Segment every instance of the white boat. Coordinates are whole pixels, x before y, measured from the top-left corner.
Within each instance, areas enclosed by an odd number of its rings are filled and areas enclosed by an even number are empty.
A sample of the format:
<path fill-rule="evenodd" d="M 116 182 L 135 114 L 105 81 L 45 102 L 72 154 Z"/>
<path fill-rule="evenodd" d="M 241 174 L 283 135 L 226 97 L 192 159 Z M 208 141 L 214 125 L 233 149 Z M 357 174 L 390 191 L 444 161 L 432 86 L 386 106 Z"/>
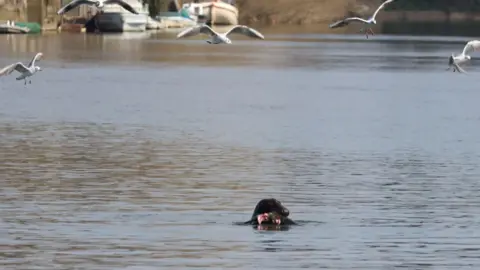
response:
<path fill-rule="evenodd" d="M 147 27 L 148 20 L 149 14 L 148 9 L 148 5 L 143 6 L 141 2 L 137 0 L 124 0 L 129 4 L 140 14 L 134 14 L 126 10 L 119 5 L 113 4 L 105 5 L 103 9 L 104 12 L 97 15 L 96 18 L 96 22 L 98 29 L 102 32 L 141 32 L 146 31 Z"/>
<path fill-rule="evenodd" d="M 0 34 L 15 34 L 20 33 L 24 34 L 29 32 L 31 30 L 27 27 L 24 27 L 16 26 L 14 22 L 12 21 L 8 21 L 5 23 L 0 23 Z"/>
<path fill-rule="evenodd" d="M 204 19 L 207 24 L 214 25 L 238 25 L 238 10 L 235 6 L 235 0 L 212 0 L 210 1 L 196 1 L 188 3 L 184 3 L 181 8 L 186 10 L 193 16 L 197 17 L 201 20 Z"/>

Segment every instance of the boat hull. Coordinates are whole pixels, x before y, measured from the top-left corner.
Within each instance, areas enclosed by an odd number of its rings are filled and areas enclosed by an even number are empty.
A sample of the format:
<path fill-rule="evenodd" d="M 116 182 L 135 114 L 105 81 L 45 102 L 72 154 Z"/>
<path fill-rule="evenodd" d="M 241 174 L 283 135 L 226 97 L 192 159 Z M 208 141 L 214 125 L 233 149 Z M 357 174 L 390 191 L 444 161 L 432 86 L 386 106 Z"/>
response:
<path fill-rule="evenodd" d="M 128 2 L 139 14 L 134 14 L 122 8 L 121 6 L 113 4 L 104 6 L 103 11 L 96 16 L 96 26 L 100 32 L 142 32 L 147 30 L 148 18 L 148 7 L 143 7 L 138 0 L 128 0 L 124 2 Z"/>
<path fill-rule="evenodd" d="M 13 26 L 4 24 L 0 24 L 0 34 L 24 34 L 29 33 L 29 29 L 25 27 Z"/>
<path fill-rule="evenodd" d="M 212 25 L 238 25 L 238 10 L 235 6 L 219 1 L 217 2 L 205 2 L 201 3 L 205 16 L 206 23 Z"/>
<path fill-rule="evenodd" d="M 142 32 L 146 31 L 147 27 L 147 20 L 148 16 L 141 14 L 138 15 L 134 14 L 129 14 L 113 12 L 105 12 L 96 16 L 96 22 L 98 30 L 102 32 Z"/>

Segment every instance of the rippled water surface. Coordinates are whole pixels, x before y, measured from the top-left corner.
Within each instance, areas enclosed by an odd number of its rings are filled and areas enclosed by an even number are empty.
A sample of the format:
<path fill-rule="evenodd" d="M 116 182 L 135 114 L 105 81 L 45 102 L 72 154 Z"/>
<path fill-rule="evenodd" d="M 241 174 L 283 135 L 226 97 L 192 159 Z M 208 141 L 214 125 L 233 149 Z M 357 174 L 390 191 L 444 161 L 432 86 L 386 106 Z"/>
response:
<path fill-rule="evenodd" d="M 446 72 L 448 55 L 462 51 L 466 38 L 379 36 L 371 38 L 302 34 L 284 34 L 265 30 L 267 41 L 252 41 L 238 37 L 231 46 L 209 45 L 200 39 L 174 40 L 175 33 L 107 35 L 68 34 L 35 36 L 0 36 L 0 65 L 29 60 L 38 51 L 44 52 L 45 58 L 38 63 L 43 69 L 26 86 L 13 75 L 0 78 L 0 263 L 2 269 L 331 269 L 474 269 L 480 267 L 479 209 L 480 175 L 480 92 L 477 59 L 467 67 L 468 75 Z M 284 231 L 260 231 L 233 223 L 248 220 L 256 203 L 266 197 L 276 197 L 290 210 L 292 219 L 301 223 Z"/>

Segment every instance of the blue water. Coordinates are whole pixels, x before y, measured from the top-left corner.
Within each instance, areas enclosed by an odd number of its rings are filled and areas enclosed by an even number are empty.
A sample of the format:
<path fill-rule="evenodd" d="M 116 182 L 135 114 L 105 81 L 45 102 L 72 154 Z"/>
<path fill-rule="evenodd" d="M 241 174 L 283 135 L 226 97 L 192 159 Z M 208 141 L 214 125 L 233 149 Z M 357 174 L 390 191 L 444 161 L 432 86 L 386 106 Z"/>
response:
<path fill-rule="evenodd" d="M 477 210 L 479 205 L 480 113 L 476 59 L 466 67 L 468 74 L 445 72 L 449 54 L 462 52 L 464 38 L 377 36 L 367 41 L 361 37 L 273 34 L 265 41 L 234 40 L 231 46 L 211 46 L 200 39 L 174 40 L 173 34 L 105 35 L 62 34 L 43 36 L 0 36 L 0 63 L 27 62 L 39 50 L 46 55 L 39 64 L 44 70 L 32 77 L 32 84 L 25 85 L 11 76 L 0 78 L 0 172 L 2 183 L 0 191 L 0 264 L 7 269 L 57 269 L 76 268 L 99 269 L 296 269 L 300 268 L 329 269 L 468 269 L 480 266 Z M 232 223 L 248 220 L 257 202 L 264 197 L 276 197 L 290 209 L 292 219 L 303 223 L 286 231 L 259 231 Z"/>

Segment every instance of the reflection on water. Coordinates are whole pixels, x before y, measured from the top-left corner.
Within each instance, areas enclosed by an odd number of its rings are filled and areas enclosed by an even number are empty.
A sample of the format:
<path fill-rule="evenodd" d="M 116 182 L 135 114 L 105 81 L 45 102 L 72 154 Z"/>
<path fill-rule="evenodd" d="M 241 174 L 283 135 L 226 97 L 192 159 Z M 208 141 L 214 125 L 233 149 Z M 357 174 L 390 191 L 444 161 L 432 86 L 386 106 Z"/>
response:
<path fill-rule="evenodd" d="M 243 269 L 361 269 L 376 270 L 393 268 L 424 269 L 455 269 L 480 266 L 478 230 L 480 221 L 477 217 L 480 168 L 479 93 L 474 60 L 466 76 L 445 72 L 447 56 L 463 47 L 464 38 L 380 36 L 368 41 L 350 36 L 272 33 L 268 41 L 235 40 L 233 46 L 210 46 L 200 39 L 174 40 L 174 34 L 153 33 L 146 36 L 65 34 L 48 36 L 0 36 L 0 62 L 27 61 L 38 50 L 46 52 L 41 64 L 45 68 L 26 86 L 9 76 L 0 79 L 0 212 L 0 262 L 5 269 L 192 269 L 196 268 Z M 291 211 L 291 218 L 301 224 L 282 231 L 259 230 L 234 224 L 249 219 L 256 203 L 266 197 L 277 197 Z"/>
<path fill-rule="evenodd" d="M 204 42 L 205 36 L 201 36 L 179 40 L 175 38 L 176 33 L 155 32 L 114 34 L 77 34 L 65 33 L 58 35 L 0 35 L 0 50 L 2 57 L 15 60 L 29 58 L 38 51 L 44 52 L 46 61 L 59 61 L 71 67 L 81 63 L 94 63 L 99 66 L 108 63 L 121 65 L 156 65 L 160 64 L 174 66 L 194 65 L 199 66 L 254 66 L 272 68 L 309 68 L 319 70 L 328 70 L 334 68 L 357 69 L 368 61 L 372 68 L 404 70 L 409 69 L 430 69 L 440 66 L 443 70 L 452 52 L 460 52 L 468 38 L 458 37 L 418 37 L 377 35 L 368 40 L 361 35 L 352 35 L 346 36 L 336 35 L 287 34 L 271 33 L 265 31 L 266 40 L 262 41 L 249 39 L 237 34 L 232 45 L 211 45 Z"/>

